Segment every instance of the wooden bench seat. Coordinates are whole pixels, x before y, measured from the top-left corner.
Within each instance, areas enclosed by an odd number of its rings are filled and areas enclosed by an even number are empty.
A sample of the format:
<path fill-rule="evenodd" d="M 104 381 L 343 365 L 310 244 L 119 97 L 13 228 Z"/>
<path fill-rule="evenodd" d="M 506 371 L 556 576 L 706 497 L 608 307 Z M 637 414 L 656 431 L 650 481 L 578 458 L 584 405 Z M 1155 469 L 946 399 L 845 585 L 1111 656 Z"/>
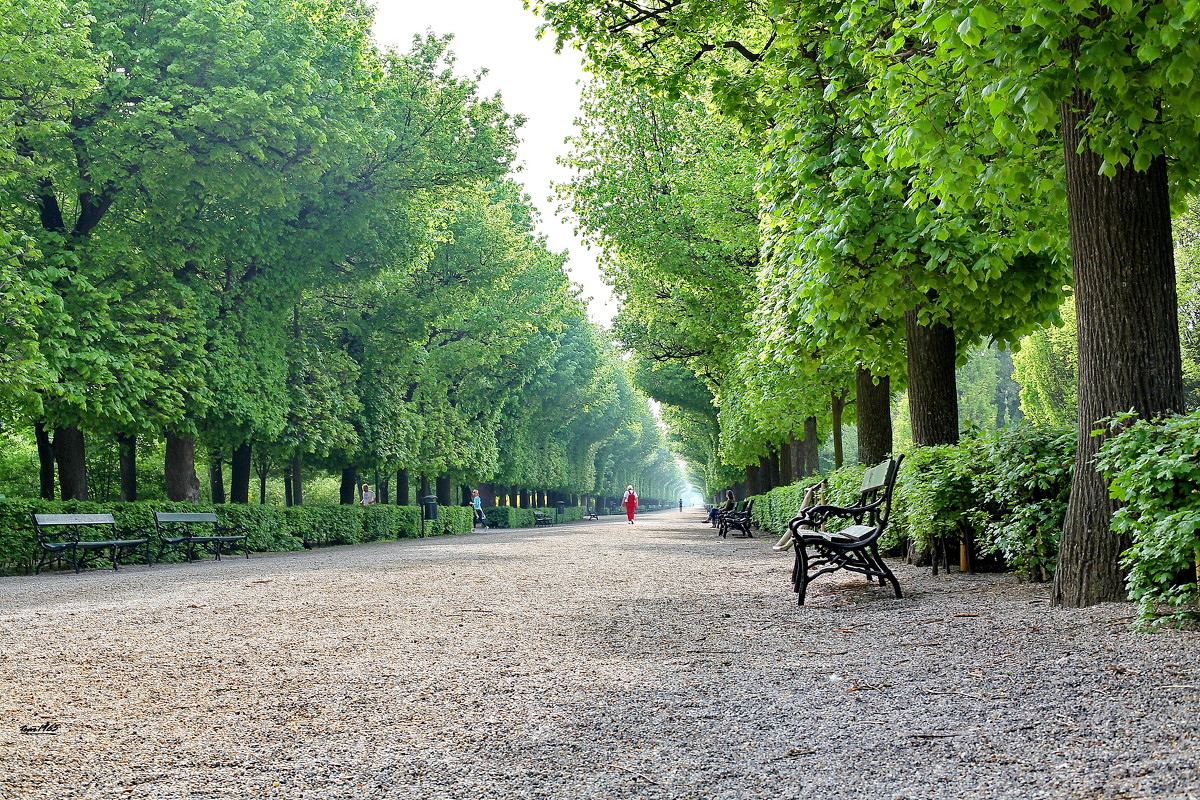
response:
<path fill-rule="evenodd" d="M 159 543 L 159 559 L 167 547 L 176 547 L 184 550 L 187 562 L 194 560 L 195 547 L 206 547 L 214 554 L 215 560 L 221 560 L 222 547 L 228 545 L 230 553 L 240 546 L 249 559 L 249 549 L 246 543 L 247 535 L 222 524 L 215 513 L 181 512 L 155 512 L 154 517 Z M 198 532 L 196 526 L 205 526 Z"/>
<path fill-rule="evenodd" d="M 147 565 L 152 564 L 148 538 L 122 536 L 112 514 L 43 514 L 31 513 L 35 534 L 42 552 L 34 572 L 39 575 L 41 569 L 53 562 L 61 563 L 64 557 L 69 557 L 77 574 L 88 555 L 108 552 L 114 572 L 118 569 L 120 557 L 123 552 L 144 547 Z M 103 538 L 91 539 L 84 535 L 100 532 Z"/>
<path fill-rule="evenodd" d="M 798 593 L 800 606 L 804 604 L 808 584 L 818 576 L 843 569 L 865 575 L 870 580 L 878 580 L 881 586 L 890 581 L 897 600 L 903 596 L 895 576 L 878 553 L 878 542 L 888 523 L 895 482 L 903 455 L 868 469 L 863 478 L 858 503 L 851 506 L 817 505 L 804 510 L 790 521 L 788 526 L 793 536 L 795 555 L 792 577 L 793 590 Z M 838 520 L 846 520 L 850 523 L 832 530 L 822 530 Z"/>

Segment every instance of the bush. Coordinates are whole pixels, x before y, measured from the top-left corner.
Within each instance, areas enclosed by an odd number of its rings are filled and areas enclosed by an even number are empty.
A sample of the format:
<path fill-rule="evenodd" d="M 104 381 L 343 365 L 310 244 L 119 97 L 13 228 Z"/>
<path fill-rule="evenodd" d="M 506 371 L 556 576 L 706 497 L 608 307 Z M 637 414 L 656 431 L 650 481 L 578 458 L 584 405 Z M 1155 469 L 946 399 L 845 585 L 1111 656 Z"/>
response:
<path fill-rule="evenodd" d="M 420 522 L 421 512 L 419 508 L 414 506 L 401 506 L 377 504 L 362 509 L 363 541 L 375 541 L 394 540 L 417 537 L 420 532 Z"/>
<path fill-rule="evenodd" d="M 535 523 L 534 515 L 532 510 L 506 506 L 494 506 L 483 510 L 490 525 L 501 528 L 510 528 L 533 527 Z"/>
<path fill-rule="evenodd" d="M 1127 585 L 1144 621 L 1155 623 L 1169 621 L 1180 623 L 1200 616 L 1200 461 L 1200 412 L 1155 421 L 1135 420 L 1132 414 L 1121 415 L 1110 421 L 1110 429 L 1119 432 L 1105 443 L 1096 457 L 1097 467 L 1110 482 L 1110 495 L 1126 504 L 1113 516 L 1112 531 L 1129 537 L 1133 545 L 1123 554 L 1122 565 L 1128 570 Z"/>

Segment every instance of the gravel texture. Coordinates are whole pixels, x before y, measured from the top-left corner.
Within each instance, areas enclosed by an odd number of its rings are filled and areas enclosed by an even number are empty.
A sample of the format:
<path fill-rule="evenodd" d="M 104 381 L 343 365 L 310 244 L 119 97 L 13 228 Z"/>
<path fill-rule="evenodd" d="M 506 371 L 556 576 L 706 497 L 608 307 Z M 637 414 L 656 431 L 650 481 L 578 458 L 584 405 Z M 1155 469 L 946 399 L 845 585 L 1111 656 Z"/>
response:
<path fill-rule="evenodd" d="M 907 598 L 843 573 L 818 579 L 802 609 L 786 586 L 792 556 L 773 553 L 769 537 L 720 540 L 692 509 L 643 515 L 634 526 L 612 521 L 328 549 L 105 572 L 0 578 L 0 798 L 747 798 L 1200 798 L 1200 633 L 1134 631 L 1132 605 L 1110 604 L 1080 611 L 1050 607 L 1047 588 L 1002 575 L 942 575 L 892 562 Z M 53 733 L 21 733 L 21 729 L 57 725 Z"/>

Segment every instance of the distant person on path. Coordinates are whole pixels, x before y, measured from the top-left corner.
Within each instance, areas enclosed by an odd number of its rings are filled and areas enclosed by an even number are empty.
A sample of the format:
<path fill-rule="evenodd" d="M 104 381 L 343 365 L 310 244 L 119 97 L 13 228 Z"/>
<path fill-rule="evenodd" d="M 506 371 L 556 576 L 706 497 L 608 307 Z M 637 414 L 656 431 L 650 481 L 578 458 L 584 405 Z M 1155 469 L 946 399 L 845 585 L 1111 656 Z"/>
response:
<path fill-rule="evenodd" d="M 474 511 L 474 519 L 473 528 L 475 523 L 481 524 L 485 529 L 487 526 L 487 521 L 482 508 L 482 502 L 478 490 L 472 490 L 472 499 L 471 503 Z"/>
<path fill-rule="evenodd" d="M 681 514 L 683 511 L 683 500 L 682 497 L 679 501 L 679 510 Z"/>
<path fill-rule="evenodd" d="M 636 510 L 638 506 L 638 497 L 632 485 L 629 485 L 623 497 L 622 502 L 626 510 L 629 524 L 634 524 L 634 518 Z"/>
<path fill-rule="evenodd" d="M 736 501 L 732 490 L 727 490 L 725 503 L 719 507 L 714 505 L 709 511 L 708 517 L 708 521 L 711 527 L 717 527 L 716 522 L 718 513 L 726 511 L 732 511 L 736 505 Z"/>
<path fill-rule="evenodd" d="M 376 503 L 376 493 L 371 490 L 369 484 L 363 484 L 361 488 L 361 496 L 360 505 L 365 507 Z"/>

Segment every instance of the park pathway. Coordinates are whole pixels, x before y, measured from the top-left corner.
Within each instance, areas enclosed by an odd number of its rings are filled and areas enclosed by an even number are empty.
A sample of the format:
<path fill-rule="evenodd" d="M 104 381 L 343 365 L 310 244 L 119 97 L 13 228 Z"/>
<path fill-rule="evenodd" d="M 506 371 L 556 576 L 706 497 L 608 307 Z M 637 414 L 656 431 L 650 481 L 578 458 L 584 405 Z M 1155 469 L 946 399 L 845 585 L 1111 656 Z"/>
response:
<path fill-rule="evenodd" d="M 895 565 L 906 599 L 850 576 L 824 577 L 812 587 L 809 607 L 798 610 L 785 582 L 790 558 L 772 552 L 767 538 L 718 540 L 696 509 L 642 515 L 633 527 L 621 520 L 396 542 L 105 572 L 0 578 L 0 798 L 447 798 L 461 800 L 492 798 L 1200 798 L 1200 633 L 1135 633 L 1129 604 L 1066 611 L 1047 605 L 1047 589 L 1002 575 L 931 577 L 927 570 Z"/>

